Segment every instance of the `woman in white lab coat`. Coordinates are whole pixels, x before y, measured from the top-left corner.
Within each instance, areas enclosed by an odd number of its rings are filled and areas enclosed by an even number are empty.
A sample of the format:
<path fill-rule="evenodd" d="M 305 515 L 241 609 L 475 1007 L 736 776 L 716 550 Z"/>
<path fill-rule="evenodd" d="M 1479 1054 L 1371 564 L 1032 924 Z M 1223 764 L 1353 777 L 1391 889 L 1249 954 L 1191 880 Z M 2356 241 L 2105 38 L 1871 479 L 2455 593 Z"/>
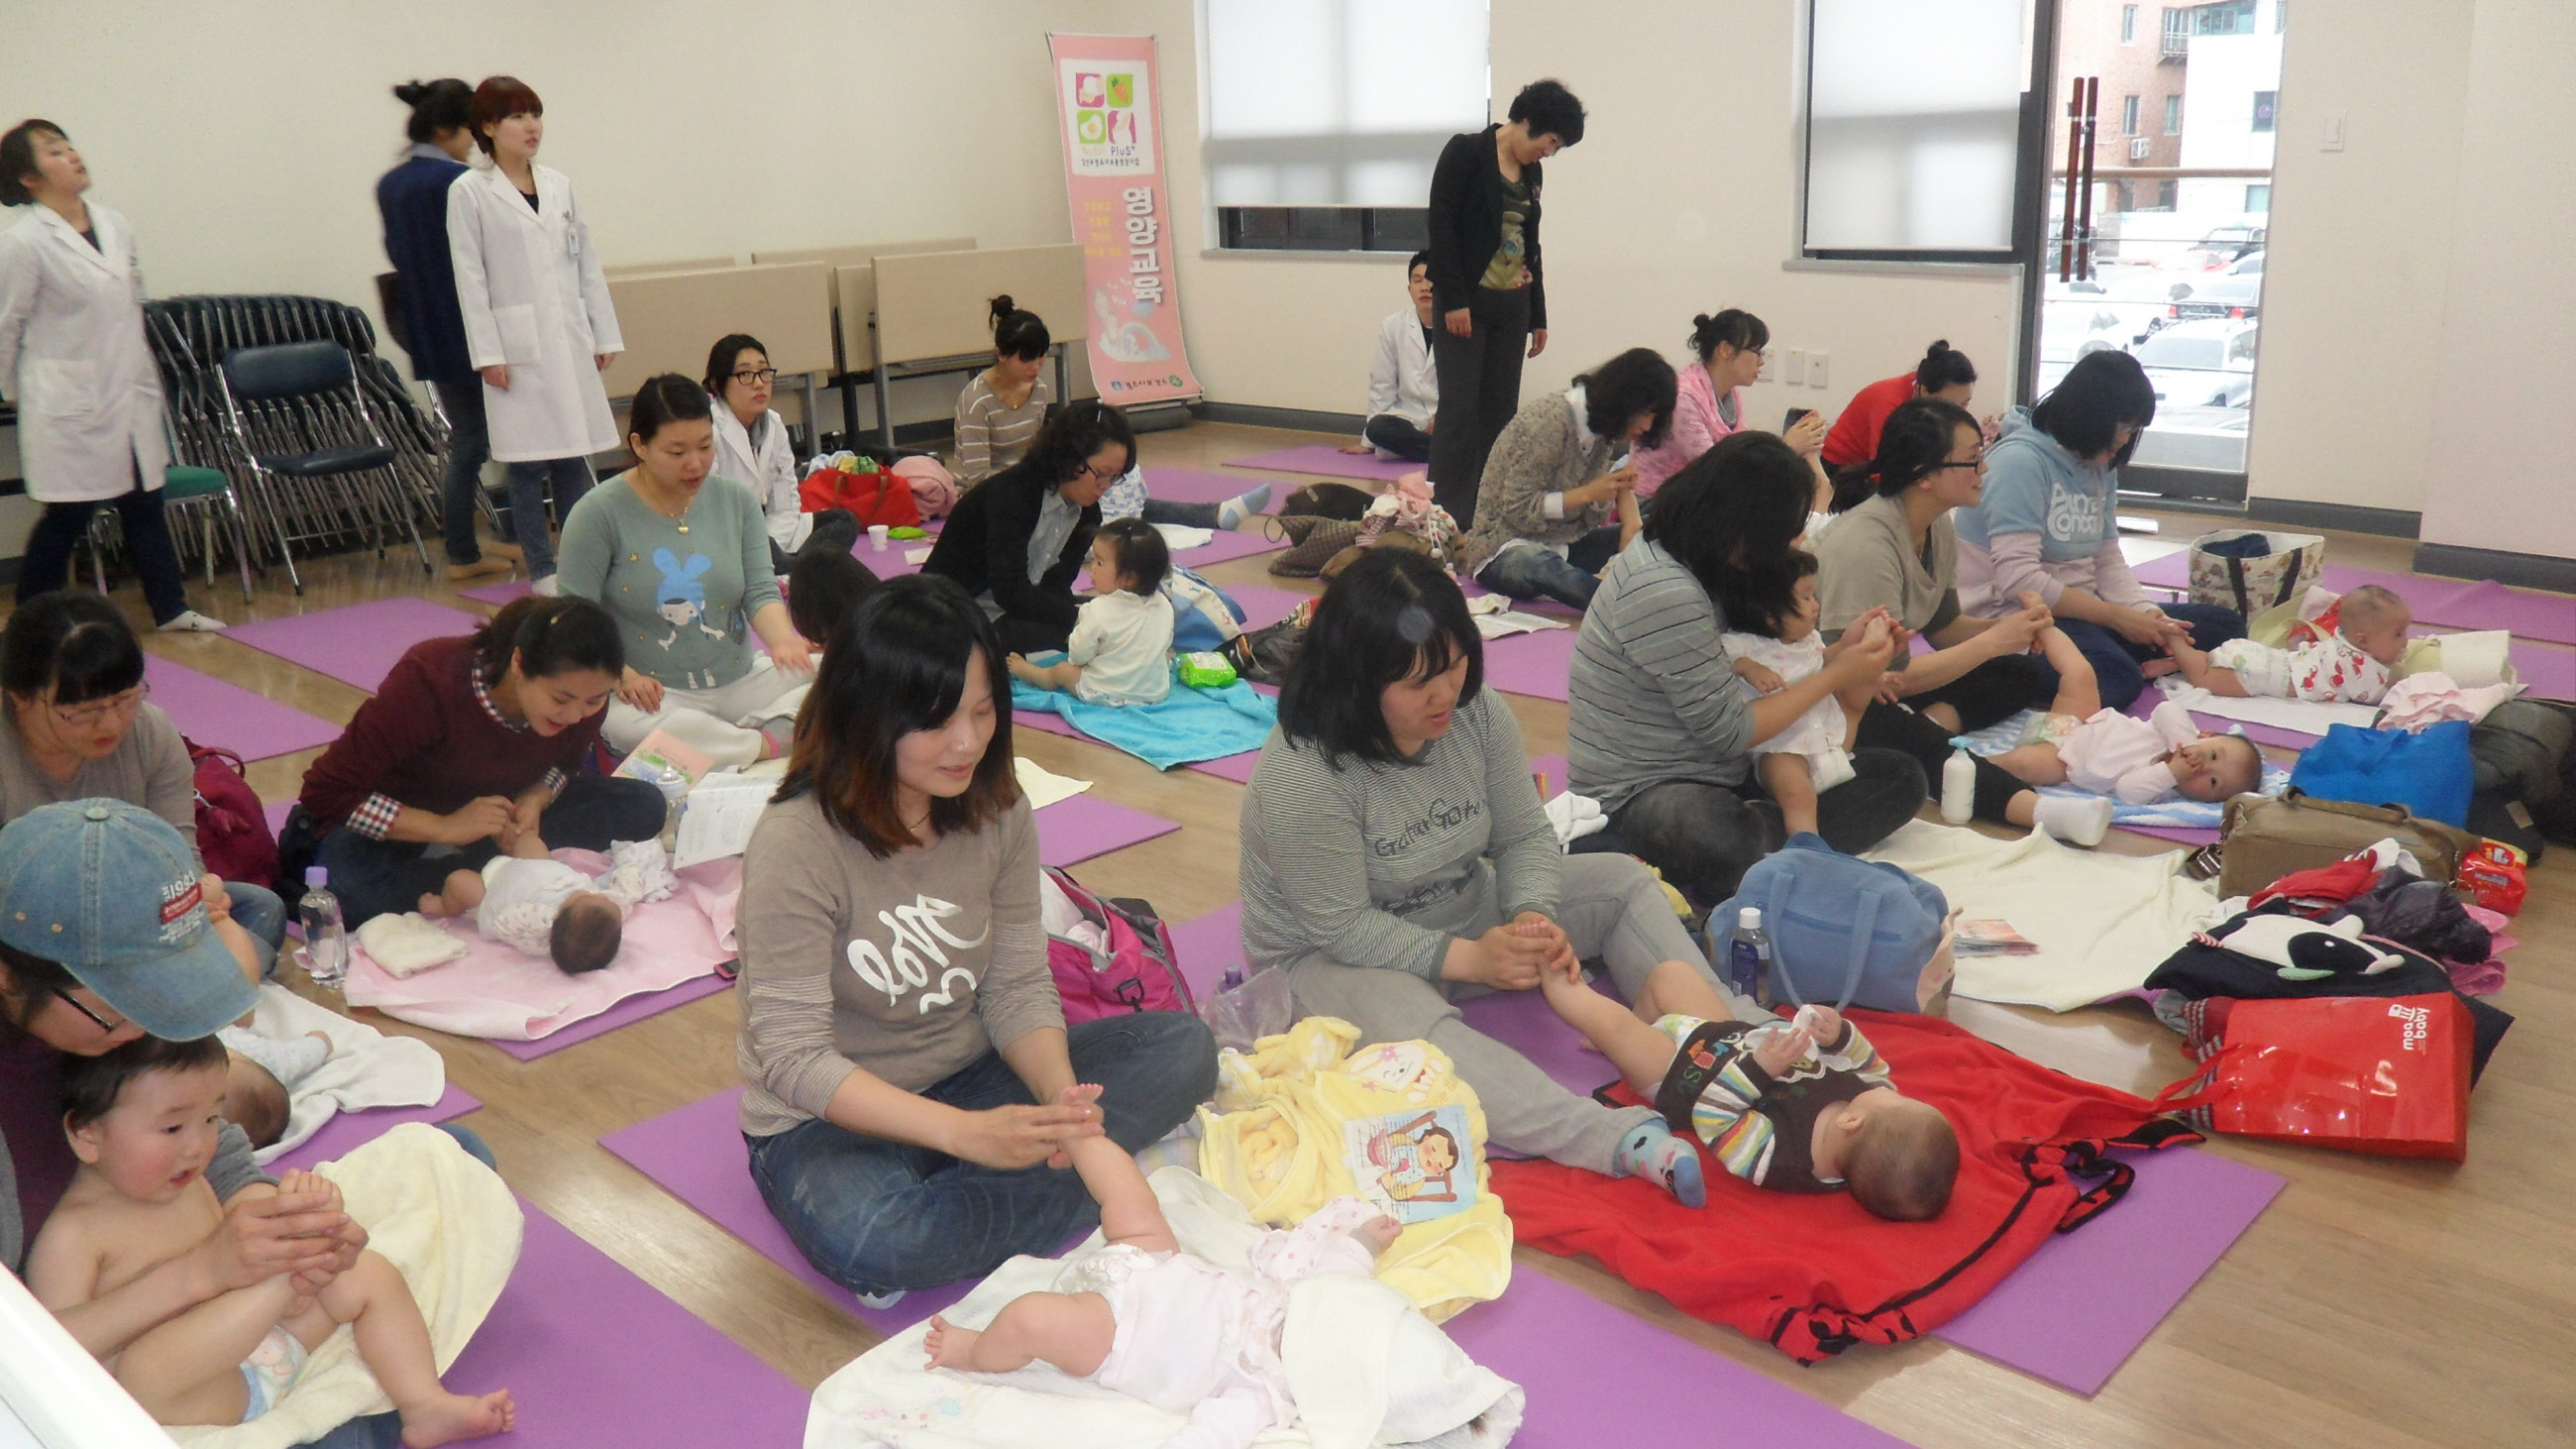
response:
<path fill-rule="evenodd" d="M 711 350 L 703 383 L 712 398 L 716 454 L 713 474 L 743 483 L 762 500 L 774 572 L 783 579 L 806 549 L 849 554 L 861 530 L 856 518 L 848 509 L 832 508 L 809 513 L 802 510 L 796 461 L 784 421 L 770 408 L 777 376 L 759 339 L 739 333 L 721 337 Z"/>
<path fill-rule="evenodd" d="M 542 137 L 542 103 L 532 89 L 513 77 L 495 75 L 476 88 L 472 111 L 475 139 L 494 164 L 458 177 L 447 190 L 447 230 L 470 360 L 481 374 L 492 458 L 507 464 L 514 529 L 537 593 L 553 594 L 556 565 L 546 521 L 545 483 L 553 481 L 556 516 L 565 518 L 594 481 L 587 458 L 620 443 L 599 374 L 623 347 L 604 275 L 566 176 L 533 161 Z"/>
<path fill-rule="evenodd" d="M 28 494 L 46 507 L 29 534 L 18 583 L 20 603 L 65 586 L 76 548 L 100 503 L 114 503 L 156 624 L 166 631 L 219 631 L 225 625 L 188 607 L 182 571 L 162 515 L 165 471 L 171 462 L 160 377 L 145 336 L 142 285 L 130 228 L 121 215 L 84 199 L 92 177 L 59 126 L 30 119 L 0 137 L 0 204 L 30 207 L 29 215 L 0 235 L 0 383 L 17 406 L 19 451 Z"/>

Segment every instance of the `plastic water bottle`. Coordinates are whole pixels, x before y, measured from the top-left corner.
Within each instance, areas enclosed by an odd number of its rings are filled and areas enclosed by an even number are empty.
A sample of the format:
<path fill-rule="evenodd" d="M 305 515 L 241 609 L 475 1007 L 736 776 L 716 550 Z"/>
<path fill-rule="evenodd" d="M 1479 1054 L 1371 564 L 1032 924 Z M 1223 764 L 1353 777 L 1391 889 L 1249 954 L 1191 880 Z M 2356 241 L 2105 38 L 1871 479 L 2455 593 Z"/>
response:
<path fill-rule="evenodd" d="M 327 868 L 313 865 L 304 872 L 307 889 L 297 908 L 305 939 L 303 962 L 310 978 L 318 985 L 335 989 L 342 985 L 348 969 L 349 951 L 341 903 L 328 888 Z"/>
<path fill-rule="evenodd" d="M 1764 928 L 1761 910 L 1755 907 L 1739 908 L 1738 919 L 1728 943 L 1727 984 L 1736 994 L 1755 1002 L 1763 1001 L 1773 954 L 1773 945 Z"/>
<path fill-rule="evenodd" d="M 1965 737 L 1953 737 L 1950 742 L 1954 748 L 1952 754 L 1944 764 L 1941 777 L 1940 811 L 1944 821 L 1952 825 L 1965 825 L 1973 815 L 1976 775 L 1974 760 Z"/>

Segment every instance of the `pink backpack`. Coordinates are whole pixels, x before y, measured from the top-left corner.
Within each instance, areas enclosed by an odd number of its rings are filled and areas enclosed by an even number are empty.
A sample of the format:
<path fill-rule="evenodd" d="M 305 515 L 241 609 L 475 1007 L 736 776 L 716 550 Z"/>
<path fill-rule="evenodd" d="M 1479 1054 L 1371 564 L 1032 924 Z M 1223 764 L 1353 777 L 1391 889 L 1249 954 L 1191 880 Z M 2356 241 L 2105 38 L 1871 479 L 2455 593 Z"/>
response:
<path fill-rule="evenodd" d="M 1126 1012 L 1195 1010 L 1189 989 L 1179 972 L 1171 933 L 1147 902 L 1129 899 L 1113 900 L 1094 896 L 1059 868 L 1045 867 L 1041 890 L 1061 896 L 1086 924 L 1105 934 L 1105 951 L 1050 929 L 1048 937 L 1049 962 L 1067 1023 L 1087 1021 Z"/>

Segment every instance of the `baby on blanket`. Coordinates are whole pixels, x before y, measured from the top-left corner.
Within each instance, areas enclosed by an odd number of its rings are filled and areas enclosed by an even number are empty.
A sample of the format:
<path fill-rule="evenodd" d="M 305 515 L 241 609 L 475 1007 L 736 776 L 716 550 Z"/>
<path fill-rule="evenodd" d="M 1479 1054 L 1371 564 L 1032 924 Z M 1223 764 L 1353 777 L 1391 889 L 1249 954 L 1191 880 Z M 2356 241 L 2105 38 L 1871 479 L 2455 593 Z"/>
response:
<path fill-rule="evenodd" d="M 333 1046 L 328 1036 L 319 1030 L 284 1039 L 265 1036 L 241 1026 L 227 1026 L 216 1033 L 227 1054 L 227 1078 L 222 1115 L 243 1130 L 254 1148 L 271 1147 L 283 1139 L 292 1114 L 292 1090 L 331 1057 Z"/>
<path fill-rule="evenodd" d="M 531 832 L 520 835 L 509 853 L 494 858 L 480 870 L 451 871 L 440 893 L 422 895 L 418 910 L 433 919 L 473 913 L 479 933 L 532 956 L 548 956 L 565 972 L 578 975 L 610 966 L 621 948 L 623 919 L 635 906 L 669 896 L 677 887 L 665 853 L 657 841 L 614 843 L 610 869 L 594 881 L 569 865 L 553 860 L 542 841 Z"/>
<path fill-rule="evenodd" d="M 1750 1024 L 1735 1019 L 1716 989 L 1689 963 L 1671 961 L 1654 968 L 1631 1010 L 1585 985 L 1578 966 L 1568 961 L 1543 968 L 1541 989 L 1551 1007 L 1615 1064 L 1629 1087 L 1650 1099 L 1674 1132 L 1687 1131 L 1709 1146 L 1730 1173 L 1762 1188 L 1818 1194 L 1846 1188 L 1873 1215 L 1899 1222 L 1936 1218 L 1947 1206 L 1960 1161 L 1956 1132 L 1939 1108 L 1897 1091 L 1886 1066 L 1856 1027 L 1830 1008 L 1807 1006 L 1793 1020 Z M 1706 1199 L 1677 1189 L 1675 1194 L 1694 1207 Z"/>
<path fill-rule="evenodd" d="M 926 1342 L 932 1368 L 1006 1374 L 1038 1361 L 1190 1419 L 1190 1427 L 1174 1440 L 1196 1446 L 1239 1446 L 1297 1417 L 1280 1351 L 1290 1283 L 1324 1272 L 1373 1277 L 1375 1259 L 1395 1240 L 1401 1225 L 1350 1196 L 1332 1200 L 1297 1228 L 1268 1234 L 1252 1253 L 1253 1273 L 1233 1272 L 1182 1251 L 1158 1200 L 1131 1156 L 1104 1135 L 1075 1140 L 1066 1151 L 1099 1204 L 1106 1247 L 1065 1267 L 1052 1291 L 1026 1294 L 1006 1304 L 980 1333 L 934 1317 Z M 1062 1093 L 1065 1105 L 1086 1105 L 1098 1098 L 1098 1086 L 1075 1086 Z"/>
<path fill-rule="evenodd" d="M 2246 639 L 2233 640 L 2205 653 L 2179 638 L 2168 647 L 2183 679 L 2218 696 L 2378 704 L 2392 684 L 2392 668 L 2401 662 L 2410 644 L 2411 609 L 2398 594 L 2377 585 L 2361 585 L 2333 602 L 2320 617 L 2294 625 L 2288 648 L 2278 648 Z"/>
<path fill-rule="evenodd" d="M 2061 714 L 2037 718 L 2021 746 L 1991 758 L 1994 765 L 2035 786 L 2066 784 L 2136 806 L 2178 797 L 2214 804 L 2260 788 L 2263 762 L 2259 749 L 2244 736 L 2201 731 L 2182 704 L 2169 700 L 2158 705 L 2146 721 L 2104 708 L 2083 719 Z"/>
<path fill-rule="evenodd" d="M 1176 621 L 1171 601 L 1160 590 L 1171 568 L 1168 546 L 1153 526 L 1137 518 L 1105 523 L 1094 536 L 1088 567 L 1096 596 L 1079 609 L 1063 661 L 1041 667 L 1015 652 L 1005 661 L 1013 679 L 1037 688 L 1070 691 L 1085 703 L 1110 706 L 1157 704 L 1169 696 L 1172 679 L 1171 653 Z"/>

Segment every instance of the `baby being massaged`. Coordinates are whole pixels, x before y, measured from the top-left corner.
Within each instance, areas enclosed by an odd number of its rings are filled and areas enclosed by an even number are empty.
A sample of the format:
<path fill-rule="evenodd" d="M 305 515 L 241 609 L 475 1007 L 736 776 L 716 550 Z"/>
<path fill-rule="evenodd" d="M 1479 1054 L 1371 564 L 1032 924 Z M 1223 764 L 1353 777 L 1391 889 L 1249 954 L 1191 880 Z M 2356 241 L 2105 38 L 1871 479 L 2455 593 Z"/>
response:
<path fill-rule="evenodd" d="M 432 919 L 472 914 L 479 933 L 533 956 L 547 956 L 562 970 L 573 975 L 601 970 L 614 962 L 621 948 L 623 919 L 637 905 L 668 896 L 677 885 L 658 841 L 622 842 L 612 845 L 610 869 L 595 879 L 551 858 L 542 840 L 526 832 L 509 849 L 478 870 L 451 871 L 440 893 L 422 895 L 417 909 Z"/>

